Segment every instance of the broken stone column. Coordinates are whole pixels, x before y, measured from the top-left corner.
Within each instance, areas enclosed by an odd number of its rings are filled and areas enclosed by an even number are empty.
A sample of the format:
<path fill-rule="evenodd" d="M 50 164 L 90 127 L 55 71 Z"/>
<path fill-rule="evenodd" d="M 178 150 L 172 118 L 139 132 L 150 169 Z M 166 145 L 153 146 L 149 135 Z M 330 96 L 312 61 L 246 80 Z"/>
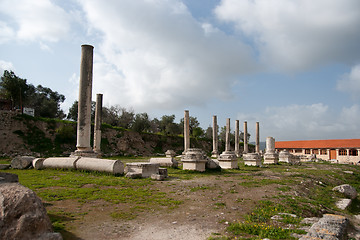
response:
<path fill-rule="evenodd" d="M 226 138 L 225 151 L 220 155 L 218 159 L 219 165 L 221 168 L 228 169 L 233 169 L 238 168 L 237 156 L 236 156 L 234 152 L 230 150 L 230 118 L 227 118 L 226 125 Z"/>
<path fill-rule="evenodd" d="M 212 157 L 217 158 L 219 156 L 218 147 L 218 132 L 217 117 L 215 114 L 213 117 L 213 127 L 212 131 L 213 143 L 213 149 L 211 158 Z"/>
<path fill-rule="evenodd" d="M 278 153 L 275 152 L 275 139 L 272 137 L 267 137 L 266 142 L 266 152 L 264 156 L 264 164 L 277 164 L 279 160 L 279 156 Z"/>
<path fill-rule="evenodd" d="M 241 156 L 239 148 L 239 120 L 236 120 L 235 123 L 235 153 L 237 157 L 240 157 Z"/>
<path fill-rule="evenodd" d="M 149 162 L 152 163 L 156 163 L 160 165 L 162 167 L 178 167 L 178 163 L 175 158 L 176 154 L 175 151 L 171 150 L 167 150 L 165 153 L 166 157 L 158 158 L 150 158 Z"/>
<path fill-rule="evenodd" d="M 260 149 L 259 134 L 259 122 L 256 122 L 256 142 L 255 151 L 256 153 L 260 153 Z"/>
<path fill-rule="evenodd" d="M 77 130 L 77 150 L 75 151 L 75 155 L 93 154 L 93 151 L 90 145 L 91 127 L 91 108 L 92 86 L 92 81 L 93 73 L 92 75 L 93 67 L 93 46 L 89 45 L 82 45 L 81 48 L 80 81 L 79 88 L 78 111 Z"/>
<path fill-rule="evenodd" d="M 183 170 L 190 170 L 204 172 L 207 161 L 208 161 L 206 156 L 204 152 L 200 149 L 196 148 L 189 148 L 185 153 L 181 160 L 183 164 Z"/>
<path fill-rule="evenodd" d="M 281 162 L 290 163 L 292 158 L 292 153 L 291 155 L 287 149 L 283 149 L 285 150 L 280 151 L 279 156 L 279 162 Z"/>
<path fill-rule="evenodd" d="M 97 153 L 101 154 L 101 132 L 102 114 L 102 101 L 103 95 L 101 94 L 97 94 L 95 113 L 94 135 L 94 146 L 93 151 Z"/>
<path fill-rule="evenodd" d="M 190 147 L 190 138 L 189 121 L 189 111 L 187 110 L 185 110 L 184 117 L 184 154 Z"/>
<path fill-rule="evenodd" d="M 104 172 L 110 173 L 115 175 L 118 174 L 123 174 L 124 172 L 124 164 L 119 160 L 102 159 L 96 158 L 82 157 L 76 161 L 76 169 L 81 170 L 93 171 Z"/>
<path fill-rule="evenodd" d="M 247 123 L 245 120 L 244 125 L 244 149 L 243 153 L 245 154 L 249 152 L 248 147 L 247 132 Z"/>

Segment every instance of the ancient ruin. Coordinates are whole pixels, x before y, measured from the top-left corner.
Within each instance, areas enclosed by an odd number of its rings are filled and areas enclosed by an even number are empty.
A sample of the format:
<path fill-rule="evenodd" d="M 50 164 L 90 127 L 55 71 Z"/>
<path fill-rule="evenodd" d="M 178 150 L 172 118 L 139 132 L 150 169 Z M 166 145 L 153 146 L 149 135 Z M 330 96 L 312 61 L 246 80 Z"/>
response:
<path fill-rule="evenodd" d="M 91 127 L 91 106 L 92 88 L 93 66 L 93 46 L 89 45 L 82 45 L 81 48 L 80 81 L 79 88 L 78 111 L 77 132 L 77 150 L 73 153 L 79 156 L 95 156 L 94 152 L 90 145 Z"/>
<path fill-rule="evenodd" d="M 189 120 L 189 111 L 187 110 L 185 110 L 184 115 L 184 150 L 183 154 L 187 152 L 186 151 L 190 148 L 190 137 Z"/>
<path fill-rule="evenodd" d="M 205 171 L 205 167 L 208 160 L 205 154 L 201 149 L 195 148 L 189 148 L 185 153 L 184 157 L 183 155 L 181 159 L 181 160 L 183 164 L 183 170 L 191 170 L 203 172 Z"/>
<path fill-rule="evenodd" d="M 94 134 L 94 142 L 93 151 L 101 155 L 101 132 L 102 114 L 102 100 L 103 96 L 104 95 L 100 94 L 95 95 L 97 96 L 95 112 Z"/>
<path fill-rule="evenodd" d="M 175 158 L 176 154 L 175 151 L 171 150 L 167 150 L 165 153 L 166 157 L 158 158 L 150 158 L 149 162 L 152 163 L 156 163 L 160 165 L 162 167 L 178 167 L 178 163 Z"/>
<path fill-rule="evenodd" d="M 237 157 L 241 157 L 240 151 L 239 148 L 239 120 L 236 120 L 235 123 L 235 153 Z"/>
<path fill-rule="evenodd" d="M 213 145 L 213 149 L 211 157 L 213 158 L 217 158 L 219 156 L 218 145 L 218 132 L 217 117 L 215 114 L 213 117 L 213 124 L 212 133 Z"/>
<path fill-rule="evenodd" d="M 255 153 L 261 154 L 260 153 L 260 138 L 259 134 L 260 136 L 259 129 L 259 122 L 256 122 L 256 134 L 255 149 Z"/>
<path fill-rule="evenodd" d="M 245 154 L 249 152 L 248 146 L 248 142 L 247 135 L 248 134 L 247 129 L 247 123 L 245 120 L 244 125 L 244 147 L 243 154 Z"/>
<path fill-rule="evenodd" d="M 264 157 L 264 164 L 277 164 L 279 160 L 279 156 L 277 152 L 275 150 L 275 139 L 272 137 L 267 137 L 266 142 L 266 151 Z"/>
<path fill-rule="evenodd" d="M 237 156 L 236 156 L 234 151 L 231 151 L 230 144 L 230 118 L 227 118 L 226 125 L 226 137 L 225 150 L 218 158 L 219 164 L 221 168 L 226 169 L 233 169 L 238 168 Z"/>

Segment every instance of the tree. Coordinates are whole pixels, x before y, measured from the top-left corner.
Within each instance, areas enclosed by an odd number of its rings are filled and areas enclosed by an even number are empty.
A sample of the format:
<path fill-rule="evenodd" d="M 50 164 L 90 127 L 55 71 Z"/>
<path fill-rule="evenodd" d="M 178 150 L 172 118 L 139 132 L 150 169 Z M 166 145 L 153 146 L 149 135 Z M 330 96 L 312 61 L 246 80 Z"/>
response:
<path fill-rule="evenodd" d="M 195 136 L 199 137 L 199 133 L 201 135 L 204 135 L 204 130 L 199 127 L 200 125 L 196 117 L 189 116 L 189 126 L 190 136 L 197 137 Z M 182 133 L 184 130 L 184 119 L 183 117 L 180 121 L 181 129 L 182 127 Z M 194 134 L 194 129 L 196 132 L 196 134 Z"/>
<path fill-rule="evenodd" d="M 160 131 L 165 134 L 172 135 L 180 134 L 181 133 L 181 129 L 179 125 L 178 124 L 174 122 L 175 118 L 175 115 L 163 115 L 159 123 Z"/>
<path fill-rule="evenodd" d="M 78 102 L 79 101 L 75 100 L 71 107 L 70 106 L 69 111 L 67 115 L 67 119 L 68 119 L 72 120 L 77 121 L 78 117 Z M 92 101 L 91 108 L 91 121 L 94 121 L 95 117 L 95 113 L 96 103 L 95 101 Z M 106 109 L 103 108 L 103 116 L 102 116 L 104 119 L 104 112 L 106 112 Z"/>
<path fill-rule="evenodd" d="M 137 132 L 149 131 L 151 124 L 150 126 L 150 121 L 147 113 L 139 113 L 141 114 L 136 114 L 135 117 L 134 121 L 132 125 L 132 129 Z"/>
<path fill-rule="evenodd" d="M 28 80 L 20 78 L 12 71 L 8 72 L 10 71 L 5 70 L 2 77 L 1 78 L 0 87 L 1 85 L 1 92 L 3 96 L 7 99 L 11 100 L 13 104 L 12 108 L 21 108 L 23 104 L 23 102 L 26 98 L 26 92 L 29 88 L 26 82 Z"/>

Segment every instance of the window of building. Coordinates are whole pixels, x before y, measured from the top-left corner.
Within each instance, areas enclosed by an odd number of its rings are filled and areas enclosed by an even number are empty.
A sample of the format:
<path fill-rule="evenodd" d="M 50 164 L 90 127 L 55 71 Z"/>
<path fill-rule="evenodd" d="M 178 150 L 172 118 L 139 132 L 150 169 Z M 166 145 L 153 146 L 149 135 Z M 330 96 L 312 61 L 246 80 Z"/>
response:
<path fill-rule="evenodd" d="M 350 149 L 349 151 L 349 155 L 352 156 L 358 156 L 358 150 L 356 149 Z"/>
<path fill-rule="evenodd" d="M 305 149 L 305 154 L 310 154 L 310 149 Z"/>
<path fill-rule="evenodd" d="M 343 155 L 341 156 L 347 155 L 347 150 L 345 149 L 340 149 L 339 151 L 339 155 Z"/>
<path fill-rule="evenodd" d="M 302 153 L 302 149 L 294 149 L 294 153 Z"/>
<path fill-rule="evenodd" d="M 312 152 L 314 154 L 318 154 L 319 153 L 318 149 L 313 149 Z"/>
<path fill-rule="evenodd" d="M 323 155 L 327 155 L 327 150 L 325 149 L 321 149 L 320 154 Z"/>

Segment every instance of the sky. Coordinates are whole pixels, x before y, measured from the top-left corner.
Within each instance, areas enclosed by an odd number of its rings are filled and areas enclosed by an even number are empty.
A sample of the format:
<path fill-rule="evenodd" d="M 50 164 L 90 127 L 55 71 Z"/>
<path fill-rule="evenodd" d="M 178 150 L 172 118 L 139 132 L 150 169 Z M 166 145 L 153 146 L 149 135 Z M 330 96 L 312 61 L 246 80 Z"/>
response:
<path fill-rule="evenodd" d="M 40 84 L 65 95 L 66 99 L 61 106 L 65 113 L 78 97 L 81 45 L 88 44 L 94 46 L 93 87 L 93 101 L 97 93 L 102 93 L 104 106 L 119 105 L 138 113 L 147 112 L 152 118 L 175 114 L 177 123 L 184 115 L 184 110 L 189 110 L 191 116 L 196 117 L 204 129 L 212 125 L 212 115 L 217 115 L 219 126 L 224 126 L 227 118 L 231 118 L 231 129 L 235 128 L 235 120 L 239 120 L 242 131 L 244 121 L 248 121 L 248 131 L 252 136 L 250 141 L 254 141 L 256 121 L 260 123 L 260 142 L 270 135 L 278 141 L 299 140 L 360 138 L 360 1 L 354 0 L 148 0 L 0 0 L 0 72 L 11 70 L 35 86 Z"/>

